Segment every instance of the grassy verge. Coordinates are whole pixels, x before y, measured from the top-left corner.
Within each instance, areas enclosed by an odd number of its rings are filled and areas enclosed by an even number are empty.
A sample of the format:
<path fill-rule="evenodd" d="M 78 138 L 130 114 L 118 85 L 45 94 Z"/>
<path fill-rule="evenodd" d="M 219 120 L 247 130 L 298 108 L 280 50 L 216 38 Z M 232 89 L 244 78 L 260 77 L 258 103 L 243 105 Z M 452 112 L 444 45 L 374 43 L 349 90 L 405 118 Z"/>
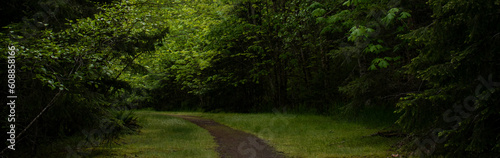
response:
<path fill-rule="evenodd" d="M 399 138 L 387 138 L 376 136 L 368 136 L 389 127 L 391 125 L 390 121 L 386 121 L 382 120 L 379 122 L 375 119 L 352 121 L 324 116 L 308 115 L 292 115 L 270 114 L 230 114 L 192 113 L 175 113 L 178 114 L 183 114 L 200 116 L 213 119 L 216 121 L 234 128 L 242 130 L 256 135 L 266 140 L 278 150 L 283 152 L 289 157 L 391 157 L 391 154 L 396 153 L 391 151 L 391 146 L 401 139 Z"/>
<path fill-rule="evenodd" d="M 203 113 L 195 112 L 168 112 L 138 111 L 137 114 L 143 127 L 139 135 L 131 135 L 123 137 L 123 144 L 109 147 L 101 147 L 94 150 L 96 157 L 217 157 L 215 150 L 216 145 L 207 131 L 181 119 L 171 117 L 164 114 L 178 114 L 198 116 L 209 118 L 233 128 L 242 130 L 256 135 L 266 140 L 278 150 L 284 152 L 288 157 L 391 157 L 392 152 L 390 146 L 397 142 L 401 138 L 387 138 L 370 135 L 388 127 L 392 124 L 388 120 L 367 118 L 355 121 L 348 121 L 344 119 L 325 116 L 310 115 L 268 114 Z"/>
<path fill-rule="evenodd" d="M 144 110 L 135 112 L 139 118 L 140 124 L 143 127 L 138 135 L 128 135 L 123 138 L 120 145 L 105 146 L 94 149 L 94 157 L 133 157 L 152 158 L 175 157 L 190 157 L 209 158 L 218 157 L 215 151 L 216 145 L 213 139 L 207 131 L 193 124 L 181 119 L 168 116 L 163 112 L 145 111 Z"/>

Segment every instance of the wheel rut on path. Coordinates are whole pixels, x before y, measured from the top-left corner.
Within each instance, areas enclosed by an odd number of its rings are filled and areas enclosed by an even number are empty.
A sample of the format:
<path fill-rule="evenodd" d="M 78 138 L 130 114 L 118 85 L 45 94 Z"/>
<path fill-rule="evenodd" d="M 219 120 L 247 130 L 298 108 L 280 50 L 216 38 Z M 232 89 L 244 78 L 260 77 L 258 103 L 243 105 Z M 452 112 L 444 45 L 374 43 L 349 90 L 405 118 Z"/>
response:
<path fill-rule="evenodd" d="M 251 134 L 238 130 L 229 127 L 218 123 L 212 120 L 194 116 L 182 115 L 168 115 L 174 117 L 181 118 L 185 120 L 189 121 L 207 130 L 214 138 L 217 144 L 218 144 L 217 151 L 220 157 L 225 158 L 285 158 L 282 154 L 277 152 L 274 148 L 266 143 L 266 141 L 259 138 Z"/>

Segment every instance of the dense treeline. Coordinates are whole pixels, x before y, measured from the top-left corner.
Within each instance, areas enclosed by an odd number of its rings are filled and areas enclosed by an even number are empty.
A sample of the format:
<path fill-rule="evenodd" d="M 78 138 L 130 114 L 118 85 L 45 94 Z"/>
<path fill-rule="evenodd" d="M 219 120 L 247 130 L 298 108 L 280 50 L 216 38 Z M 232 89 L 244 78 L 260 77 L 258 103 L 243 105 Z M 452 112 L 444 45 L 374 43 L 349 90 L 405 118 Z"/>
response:
<path fill-rule="evenodd" d="M 192 100 L 190 105 L 208 110 L 226 110 L 243 112 L 269 110 L 275 107 L 288 107 L 294 109 L 309 109 L 314 111 L 331 112 L 341 108 L 348 112 L 355 112 L 365 105 L 377 105 L 390 106 L 387 101 L 394 103 L 409 89 L 418 89 L 417 78 L 403 77 L 404 73 L 398 69 L 417 54 L 404 51 L 405 47 L 402 39 L 395 39 L 398 33 L 407 33 L 409 29 L 407 23 L 410 13 L 401 10 L 389 2 L 373 4 L 362 7 L 343 6 L 343 1 L 322 4 L 318 2 L 308 1 L 275 2 L 259 1 L 242 1 L 240 2 L 227 2 L 234 6 L 223 21 L 213 26 L 208 34 L 203 36 L 207 42 L 201 43 L 205 48 L 196 50 L 204 55 L 203 61 L 211 64 L 200 68 L 200 60 L 189 54 L 181 61 L 167 61 L 165 68 L 172 71 L 164 79 L 173 81 L 164 83 L 163 93 L 185 94 L 183 100 Z M 391 9 L 391 16 L 387 17 L 386 12 Z M 170 46 L 167 51 L 177 52 Z M 179 100 L 179 96 L 166 100 Z M 179 59 L 178 55 L 169 55 Z M 347 104 L 341 107 L 335 105 Z M 395 47 L 399 51 L 392 51 Z"/>
<path fill-rule="evenodd" d="M 299 111 L 306 110 L 321 113 L 355 113 L 367 107 L 383 107 L 394 108 L 401 117 L 397 122 L 409 134 L 407 149 L 417 149 L 414 154 L 428 154 L 439 153 L 457 156 L 494 156 L 500 152 L 499 130 L 496 126 L 499 122 L 499 88 L 499 66 L 500 2 L 496 0 L 481 1 L 443 0 L 417 1 L 379 0 L 339 0 L 331 1 L 309 0 L 241 0 L 225 2 L 233 7 L 221 21 L 214 25 L 199 44 L 202 48 L 194 50 L 192 54 L 170 55 L 172 60 L 162 62 L 169 75 L 163 75 L 157 87 L 150 87 L 154 96 L 150 103 L 158 109 L 198 109 L 210 111 L 225 111 L 244 112 L 269 111 L 273 108 L 286 108 Z"/>

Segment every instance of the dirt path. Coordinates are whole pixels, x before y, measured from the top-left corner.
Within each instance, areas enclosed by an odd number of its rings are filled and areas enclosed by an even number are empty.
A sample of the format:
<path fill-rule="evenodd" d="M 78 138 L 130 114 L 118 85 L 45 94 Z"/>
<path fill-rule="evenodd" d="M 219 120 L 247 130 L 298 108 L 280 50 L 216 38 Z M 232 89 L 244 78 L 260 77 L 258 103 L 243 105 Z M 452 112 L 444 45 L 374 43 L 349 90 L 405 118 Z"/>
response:
<path fill-rule="evenodd" d="M 209 131 L 209 133 L 213 136 L 215 140 L 218 145 L 217 151 L 222 158 L 281 158 L 285 157 L 281 154 L 276 152 L 274 148 L 270 146 L 263 140 L 253 135 L 246 133 L 242 131 L 236 130 L 226 126 L 218 123 L 212 120 L 193 116 L 179 115 L 169 115 L 171 116 L 181 118 L 191 122 Z"/>

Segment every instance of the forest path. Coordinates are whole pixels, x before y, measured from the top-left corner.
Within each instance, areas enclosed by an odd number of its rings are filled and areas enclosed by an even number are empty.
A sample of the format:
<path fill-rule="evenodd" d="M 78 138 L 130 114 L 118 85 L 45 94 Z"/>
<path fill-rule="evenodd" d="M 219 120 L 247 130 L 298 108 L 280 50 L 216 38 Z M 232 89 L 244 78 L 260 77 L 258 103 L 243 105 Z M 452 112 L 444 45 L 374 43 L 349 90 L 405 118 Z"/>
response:
<path fill-rule="evenodd" d="M 238 130 L 229 127 L 218 123 L 212 120 L 194 116 L 182 115 L 168 115 L 170 116 L 184 119 L 193 123 L 209 131 L 209 132 L 214 138 L 217 144 L 218 144 L 217 151 L 220 157 L 225 158 L 282 158 L 284 157 L 281 153 L 276 152 L 274 148 L 266 143 L 266 141 L 259 138 L 251 134 Z"/>

